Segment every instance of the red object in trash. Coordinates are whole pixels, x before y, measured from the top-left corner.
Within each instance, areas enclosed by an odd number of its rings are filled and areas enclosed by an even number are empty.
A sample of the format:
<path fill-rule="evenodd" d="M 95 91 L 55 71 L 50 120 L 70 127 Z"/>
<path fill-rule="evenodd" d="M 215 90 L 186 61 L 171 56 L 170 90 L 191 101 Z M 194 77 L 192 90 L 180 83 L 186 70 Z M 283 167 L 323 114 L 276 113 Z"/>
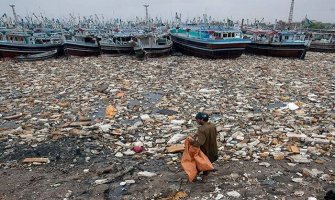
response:
<path fill-rule="evenodd" d="M 143 147 L 141 146 L 134 146 L 132 149 L 133 151 L 137 153 L 141 153 L 143 151 Z"/>

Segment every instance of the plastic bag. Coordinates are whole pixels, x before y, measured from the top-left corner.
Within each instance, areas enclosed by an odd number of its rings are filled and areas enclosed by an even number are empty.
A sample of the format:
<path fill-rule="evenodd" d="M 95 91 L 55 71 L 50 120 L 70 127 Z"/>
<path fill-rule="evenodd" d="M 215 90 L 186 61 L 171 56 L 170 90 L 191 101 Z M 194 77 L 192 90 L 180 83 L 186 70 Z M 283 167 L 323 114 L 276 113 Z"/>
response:
<path fill-rule="evenodd" d="M 213 165 L 212 164 L 208 158 L 200 149 L 200 148 L 190 145 L 189 141 L 187 138 L 185 141 L 185 149 L 182 156 L 181 160 L 181 164 L 184 170 L 188 176 L 190 182 L 193 182 L 197 175 L 199 171 L 210 171 L 214 169 Z"/>

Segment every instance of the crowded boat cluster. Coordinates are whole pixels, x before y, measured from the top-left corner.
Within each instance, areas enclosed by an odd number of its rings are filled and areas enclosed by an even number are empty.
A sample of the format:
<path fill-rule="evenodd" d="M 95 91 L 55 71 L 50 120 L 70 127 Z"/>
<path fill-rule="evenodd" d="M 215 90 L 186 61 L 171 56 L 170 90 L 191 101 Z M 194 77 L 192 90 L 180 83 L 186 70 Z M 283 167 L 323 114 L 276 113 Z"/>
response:
<path fill-rule="evenodd" d="M 124 22 L 120 19 L 110 22 L 88 19 L 66 22 L 51 20 L 41 16 L 41 22 L 35 25 L 32 20 L 25 22 L 16 22 L 10 25 L 5 23 L 0 24 L 0 58 L 14 58 L 18 60 L 42 60 L 54 57 L 64 56 L 97 56 L 103 54 L 132 54 L 142 58 L 166 55 L 175 52 L 180 52 L 184 54 L 206 58 L 237 58 L 243 53 L 279 57 L 304 58 L 308 50 L 327 52 L 335 52 L 335 41 L 334 37 L 335 31 L 326 29 L 322 31 L 295 29 L 288 27 L 284 28 L 268 27 L 261 27 L 258 23 L 250 24 L 245 24 L 229 20 L 221 22 L 210 21 L 205 14 L 203 20 L 183 22 L 176 12 L 176 19 L 171 22 L 166 22 L 156 19 L 137 20 L 133 22 Z"/>
<path fill-rule="evenodd" d="M 65 55 L 82 56 L 97 56 L 103 54 L 133 54 L 141 58 L 149 56 L 156 56 L 167 55 L 173 51 L 178 51 L 188 55 L 209 58 L 235 58 L 240 56 L 245 52 L 260 55 L 282 57 L 290 57 L 304 59 L 307 50 L 322 51 L 329 51 L 334 52 L 335 42 L 333 38 L 333 33 L 327 33 L 328 39 L 318 40 L 316 36 L 300 31 L 284 31 L 251 29 L 243 30 L 237 26 L 233 27 L 205 24 L 183 24 L 172 27 L 163 24 L 160 26 L 140 29 L 136 28 L 132 29 L 126 28 L 121 29 L 117 27 L 110 30 L 102 29 L 74 28 L 73 30 L 38 28 L 20 31 L 6 28 L 1 29 L 0 56 L 3 58 L 14 58 L 20 60 L 42 60 L 53 57 Z"/>

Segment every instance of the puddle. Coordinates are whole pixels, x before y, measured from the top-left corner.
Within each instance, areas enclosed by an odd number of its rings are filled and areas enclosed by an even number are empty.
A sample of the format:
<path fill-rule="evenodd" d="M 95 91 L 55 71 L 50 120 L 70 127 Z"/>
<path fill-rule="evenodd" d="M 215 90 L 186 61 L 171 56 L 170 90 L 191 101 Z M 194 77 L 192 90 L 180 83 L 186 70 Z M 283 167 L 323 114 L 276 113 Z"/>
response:
<path fill-rule="evenodd" d="M 276 181 L 271 179 L 267 179 L 263 180 L 260 180 L 260 184 L 263 186 L 269 186 L 267 187 L 275 186 L 276 185 Z"/>
<path fill-rule="evenodd" d="M 151 172 L 158 173 L 163 170 L 165 170 L 168 166 L 167 167 L 164 161 L 165 160 L 148 160 L 146 164 L 147 165 L 142 165 L 138 166 L 139 169 L 143 171 L 147 171 Z"/>
<path fill-rule="evenodd" d="M 268 109 L 272 109 L 277 108 L 286 107 L 287 105 L 281 102 L 276 102 L 271 104 L 270 103 L 267 107 Z"/>
<path fill-rule="evenodd" d="M 124 186 L 118 186 L 114 188 L 109 188 L 109 189 L 105 191 L 105 198 L 109 200 L 118 200 L 125 199 L 121 196 L 126 195 L 130 193 L 127 191 L 129 188 L 130 187 L 126 185 Z"/>
<path fill-rule="evenodd" d="M 157 103 L 161 100 L 162 96 L 161 94 L 157 93 L 147 93 L 143 95 L 145 99 L 149 102 L 153 104 Z"/>
<path fill-rule="evenodd" d="M 130 125 L 131 126 L 135 124 L 136 122 L 141 121 L 140 119 L 128 120 L 130 119 L 126 120 L 122 120 L 119 122 L 123 125 Z"/>
<path fill-rule="evenodd" d="M 36 114 L 41 113 L 43 109 L 41 106 L 35 106 L 30 109 L 31 114 L 34 114 L 32 115 Z"/>
<path fill-rule="evenodd" d="M 128 103 L 128 108 L 132 109 L 133 108 L 137 106 L 140 106 L 141 105 L 141 101 L 134 99 L 136 100 L 132 99 L 134 100 L 129 100 Z"/>
<path fill-rule="evenodd" d="M 61 93 L 63 92 L 60 93 L 55 95 L 54 98 L 58 100 L 60 100 L 67 97 L 67 94 L 65 93 Z"/>
<path fill-rule="evenodd" d="M 7 121 L 2 124 L 0 124 L 0 129 L 15 129 L 19 127 L 20 126 L 13 121 Z"/>
<path fill-rule="evenodd" d="M 97 110 L 96 108 L 95 110 L 90 116 L 91 119 L 94 120 L 100 118 L 105 118 L 105 113 L 107 105 L 105 103 L 99 102 L 97 106 Z"/>
<path fill-rule="evenodd" d="M 77 164 L 85 163 L 85 157 L 88 156 L 85 150 L 87 148 L 84 143 L 88 140 L 83 138 L 79 144 L 77 138 L 63 138 L 58 140 L 50 142 L 45 142 L 41 143 L 36 147 L 31 147 L 30 145 L 17 143 L 11 147 L 15 150 L 12 152 L 0 154 L 0 161 L 5 162 L 15 160 L 21 160 L 27 157 L 48 157 L 53 165 L 59 162 L 64 163 L 72 163 L 74 158 L 78 159 L 77 160 Z M 3 147 L 0 146 L 0 151 L 4 151 Z M 93 159 L 94 155 L 88 154 Z M 97 157 L 102 160 L 105 158 Z"/>
<path fill-rule="evenodd" d="M 18 99 L 23 97 L 23 95 L 21 91 L 15 90 L 13 92 L 12 90 L 9 96 L 9 99 Z"/>
<path fill-rule="evenodd" d="M 171 116 L 176 114 L 179 112 L 172 110 L 166 109 L 162 109 L 158 110 L 158 109 L 154 112 L 159 114 Z"/>
<path fill-rule="evenodd" d="M 133 99 L 129 100 L 128 103 L 128 108 L 131 109 L 138 106 L 142 106 L 144 109 L 148 109 L 151 108 L 162 99 L 162 94 L 156 93 L 147 93 L 143 94 L 144 99 L 140 101 L 141 100 Z"/>
<path fill-rule="evenodd" d="M 262 109 L 258 107 L 254 107 L 253 109 L 252 107 L 252 111 L 257 114 L 258 113 L 262 113 Z"/>

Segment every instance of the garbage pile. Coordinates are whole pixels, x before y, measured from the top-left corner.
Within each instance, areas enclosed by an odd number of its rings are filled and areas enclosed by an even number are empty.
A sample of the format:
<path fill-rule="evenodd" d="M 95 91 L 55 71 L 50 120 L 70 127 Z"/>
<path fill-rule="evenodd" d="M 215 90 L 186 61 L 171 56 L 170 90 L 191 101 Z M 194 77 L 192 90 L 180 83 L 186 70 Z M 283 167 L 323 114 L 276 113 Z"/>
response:
<path fill-rule="evenodd" d="M 239 161 L 259 163 L 260 166 L 271 167 L 269 160 L 286 160 L 292 165 L 312 162 L 322 164 L 335 157 L 333 146 L 335 142 L 335 70 L 334 65 L 335 59 L 332 54 L 313 53 L 307 55 L 306 60 L 298 60 L 250 56 L 244 55 L 236 60 L 209 60 L 186 56 L 176 57 L 154 58 L 143 61 L 136 60 L 126 56 L 117 57 L 77 58 L 18 63 L 9 61 L 0 61 L 0 140 L 8 142 L 15 141 L 35 147 L 46 141 L 69 137 L 81 137 L 94 136 L 100 143 L 109 147 L 112 157 L 123 159 L 143 158 L 148 159 L 163 159 L 166 165 L 180 166 L 180 153 L 184 150 L 183 141 L 188 135 L 196 133 L 197 125 L 192 119 L 197 112 L 207 112 L 210 116 L 210 121 L 216 124 L 219 133 L 218 142 L 220 153 L 219 162 L 226 163 Z M 50 163 L 49 158 L 25 158 L 22 163 Z M 303 173 L 312 176 L 318 176 L 324 174 L 313 169 L 306 169 Z M 154 172 L 141 171 L 138 176 L 155 176 Z M 94 185 L 105 184 L 108 180 L 96 179 Z M 133 184 L 133 180 L 125 180 L 121 184 Z M 232 192 L 227 195 L 238 197 L 238 193 Z M 10 150 L 3 153 L 10 154 Z M 335 177 L 328 175 L 330 179 Z"/>

